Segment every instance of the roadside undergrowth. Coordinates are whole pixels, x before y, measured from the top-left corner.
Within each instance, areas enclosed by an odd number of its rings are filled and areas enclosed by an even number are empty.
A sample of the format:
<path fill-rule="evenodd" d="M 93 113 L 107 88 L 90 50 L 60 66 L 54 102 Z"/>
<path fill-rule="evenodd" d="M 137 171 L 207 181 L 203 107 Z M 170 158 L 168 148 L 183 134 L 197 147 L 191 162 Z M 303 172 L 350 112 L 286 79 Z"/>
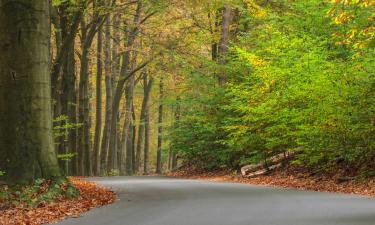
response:
<path fill-rule="evenodd" d="M 82 213 L 91 209 L 114 202 L 116 198 L 115 193 L 108 189 L 101 187 L 94 183 L 77 178 L 71 177 L 69 181 L 57 180 L 59 181 L 37 180 L 32 185 L 24 186 L 17 186 L 9 187 L 5 185 L 0 186 L 0 224 L 13 225 L 19 224 L 34 225 L 49 223 L 57 221 L 67 217 L 74 217 L 78 216 Z"/>

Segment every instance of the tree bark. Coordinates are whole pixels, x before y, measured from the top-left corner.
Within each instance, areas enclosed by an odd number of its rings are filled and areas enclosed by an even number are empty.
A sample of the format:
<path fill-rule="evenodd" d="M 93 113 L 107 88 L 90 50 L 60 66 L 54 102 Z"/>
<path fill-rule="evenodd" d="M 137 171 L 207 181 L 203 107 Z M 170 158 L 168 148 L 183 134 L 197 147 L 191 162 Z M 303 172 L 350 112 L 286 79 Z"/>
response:
<path fill-rule="evenodd" d="M 79 120 L 82 126 L 79 130 L 79 136 L 78 134 L 80 140 L 79 145 L 79 157 L 81 173 L 83 175 L 92 175 L 92 164 L 90 136 L 90 120 L 89 83 L 89 50 L 91 47 L 94 38 L 97 32 L 101 27 L 106 18 L 98 13 L 100 12 L 95 12 L 88 26 L 84 18 L 83 18 L 81 22 L 81 50 L 82 48 L 81 61 L 80 79 L 79 88 Z M 98 6 L 94 4 L 94 8 Z"/>
<path fill-rule="evenodd" d="M 36 178 L 40 176 L 48 179 L 53 178 L 58 178 L 62 176 L 54 149 L 52 133 L 51 84 L 49 67 L 50 63 L 50 4 L 48 0 L 0 0 L 0 47 L 1 51 L 0 60 L 0 170 L 4 170 L 6 178 L 9 183 L 30 183 Z M 36 173 L 37 169 L 41 172 Z"/>
<path fill-rule="evenodd" d="M 124 87 L 128 79 L 132 78 L 134 74 L 129 73 L 131 66 L 130 64 L 131 60 L 131 54 L 133 45 L 135 40 L 138 33 L 139 25 L 141 17 L 141 13 L 143 6 L 142 0 L 137 1 L 137 7 L 135 15 L 133 21 L 132 28 L 127 38 L 126 45 L 127 50 L 122 54 L 122 62 L 120 74 L 119 79 L 117 83 L 113 98 L 112 105 L 112 110 L 110 130 L 109 151 L 109 159 L 108 166 L 113 167 L 115 162 L 110 161 L 115 157 L 110 157 L 115 155 L 116 148 L 117 132 L 117 118 L 119 111 L 120 102 L 124 91 Z"/>
<path fill-rule="evenodd" d="M 100 138 L 102 131 L 102 89 L 101 85 L 102 77 L 102 53 L 103 49 L 102 46 L 102 32 L 101 28 L 99 28 L 97 38 L 97 67 L 96 88 L 96 118 L 95 133 L 94 142 L 93 153 L 94 151 L 93 160 L 93 170 L 95 175 L 99 175 L 100 173 Z"/>
<path fill-rule="evenodd" d="M 221 38 L 219 46 L 219 54 L 220 52 L 219 60 L 219 64 L 224 66 L 227 62 L 226 58 L 227 56 L 228 49 L 229 43 L 230 25 L 231 15 L 231 9 L 230 5 L 226 4 L 225 5 L 223 10 L 222 21 L 222 25 Z M 227 75 L 225 71 L 220 74 L 219 75 L 219 83 L 221 86 L 225 85 L 227 79 Z"/>
<path fill-rule="evenodd" d="M 138 129 L 138 135 L 136 151 L 136 156 L 135 167 L 137 171 L 140 169 L 141 163 L 141 159 L 142 147 L 143 137 L 145 129 L 146 124 L 146 117 L 148 109 L 149 100 L 152 86 L 153 82 L 153 78 L 148 79 L 148 75 L 144 73 L 144 79 L 143 77 L 144 83 L 144 95 L 142 103 L 141 111 Z M 146 161 L 146 154 L 145 156 L 144 155 Z M 144 152 L 146 153 L 146 149 Z"/>
<path fill-rule="evenodd" d="M 158 120 L 158 133 L 157 152 L 157 160 L 156 173 L 161 174 L 162 172 L 162 139 L 163 125 L 162 127 L 163 119 L 163 105 L 162 101 L 164 97 L 164 78 L 162 77 L 160 78 L 159 87 L 159 101 Z"/>
<path fill-rule="evenodd" d="M 176 100 L 177 102 L 177 104 L 175 114 L 175 121 L 177 124 L 178 126 L 181 116 L 181 110 L 180 101 L 180 97 L 178 96 Z M 177 155 L 176 151 L 172 151 L 171 158 L 171 168 L 172 170 L 176 169 L 178 163 L 177 160 Z"/>
<path fill-rule="evenodd" d="M 79 91 L 79 121 L 82 125 L 78 131 L 78 147 L 79 175 L 87 175 L 87 171 L 85 171 L 86 166 L 85 163 L 85 158 L 91 156 L 86 156 L 87 153 L 89 153 L 89 149 L 86 149 L 89 145 L 88 133 L 90 129 L 89 127 L 90 125 L 89 118 L 87 113 L 89 109 L 85 109 L 88 105 L 88 87 L 89 77 L 88 67 L 89 62 L 88 53 L 89 49 L 84 45 L 84 41 L 86 36 L 86 32 L 83 27 L 82 35 L 81 33 L 82 39 L 82 51 L 80 67 Z M 84 25 L 82 23 L 82 28 Z"/>
<path fill-rule="evenodd" d="M 150 130 L 150 123 L 149 110 L 147 106 L 146 110 L 145 121 L 145 134 L 144 151 L 144 175 L 148 175 L 149 173 L 149 148 Z"/>
<path fill-rule="evenodd" d="M 126 135 L 125 143 L 126 153 L 126 173 L 127 175 L 131 175 L 134 173 L 133 168 L 133 144 L 132 146 L 133 140 L 133 131 L 132 127 L 133 121 L 132 113 L 133 109 L 133 100 L 134 84 L 135 80 L 134 77 L 130 78 L 127 84 L 126 91 L 126 102 L 125 100 L 126 107 L 125 118 L 124 131 Z"/>
<path fill-rule="evenodd" d="M 113 53 L 112 54 L 112 59 L 111 57 L 111 39 L 110 20 L 111 19 L 107 18 L 105 24 L 105 38 L 104 42 L 105 66 L 104 65 L 105 71 L 105 81 L 106 93 L 105 120 L 103 133 L 102 137 L 100 158 L 101 156 L 100 170 L 101 175 L 106 175 L 107 173 L 108 153 L 111 125 L 112 108 L 113 88 L 114 78 L 113 78 L 115 71 L 111 71 L 111 60 L 117 56 L 117 45 L 113 44 L 112 49 Z M 114 64 L 114 69 L 116 68 Z"/>

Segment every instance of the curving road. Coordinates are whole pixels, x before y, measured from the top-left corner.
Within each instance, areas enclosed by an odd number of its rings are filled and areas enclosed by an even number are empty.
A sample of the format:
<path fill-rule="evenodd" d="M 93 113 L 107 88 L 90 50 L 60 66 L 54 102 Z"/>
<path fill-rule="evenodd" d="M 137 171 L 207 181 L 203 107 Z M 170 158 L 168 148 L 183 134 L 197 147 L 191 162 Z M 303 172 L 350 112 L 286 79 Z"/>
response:
<path fill-rule="evenodd" d="M 112 177 L 90 179 L 111 188 L 118 193 L 120 200 L 111 205 L 90 211 L 81 217 L 68 219 L 58 224 L 65 225 L 201 225 L 375 225 L 375 200 L 356 196 L 280 189 L 239 184 L 223 183 L 215 183 L 204 181 L 186 180 L 161 177 Z"/>

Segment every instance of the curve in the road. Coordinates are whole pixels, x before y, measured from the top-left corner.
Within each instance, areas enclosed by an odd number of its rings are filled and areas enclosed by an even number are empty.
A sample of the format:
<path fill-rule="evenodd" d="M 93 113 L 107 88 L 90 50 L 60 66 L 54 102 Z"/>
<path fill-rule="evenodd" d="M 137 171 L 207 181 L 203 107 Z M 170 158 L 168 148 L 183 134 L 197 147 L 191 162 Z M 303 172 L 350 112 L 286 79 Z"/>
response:
<path fill-rule="evenodd" d="M 375 225 L 375 200 L 363 197 L 348 195 L 291 190 L 273 188 L 240 184 L 220 183 L 160 177 L 111 177 L 109 178 L 98 178 L 92 179 L 100 184 L 111 188 L 118 193 L 120 200 L 111 205 L 90 211 L 78 218 L 71 218 L 58 223 L 62 225 L 199 225 Z"/>

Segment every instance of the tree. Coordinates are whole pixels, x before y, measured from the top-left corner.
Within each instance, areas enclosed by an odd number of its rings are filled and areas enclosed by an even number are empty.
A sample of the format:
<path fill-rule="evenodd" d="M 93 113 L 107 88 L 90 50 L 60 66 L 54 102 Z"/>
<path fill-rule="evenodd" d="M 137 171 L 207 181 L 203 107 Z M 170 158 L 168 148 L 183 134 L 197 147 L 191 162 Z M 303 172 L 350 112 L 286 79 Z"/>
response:
<path fill-rule="evenodd" d="M 153 83 L 153 79 L 152 77 L 148 78 L 149 76 L 146 71 L 143 75 L 143 87 L 144 85 L 143 91 L 144 91 L 140 117 L 139 122 L 138 135 L 136 151 L 136 161 L 135 165 L 136 171 L 138 171 L 141 165 L 141 159 L 142 147 L 143 137 L 145 133 L 145 143 L 147 142 L 146 137 L 146 133 L 150 131 L 146 131 L 146 127 L 148 111 L 150 95 L 151 94 L 151 90 Z M 148 151 L 146 150 L 146 146 L 144 146 L 144 161 L 145 165 L 144 168 L 147 168 L 146 163 L 148 156 Z"/>
<path fill-rule="evenodd" d="M 39 177 L 51 179 L 57 179 L 62 177 L 54 148 L 52 132 L 51 84 L 49 67 L 50 63 L 50 2 L 46 0 L 22 0 L 18 1 L 6 0 L 0 0 L 0 42 L 2 54 L 0 54 L 0 149 L 0 168 L 5 171 L 6 179 L 11 183 L 29 183 Z"/>
<path fill-rule="evenodd" d="M 93 155 L 93 170 L 95 175 L 99 175 L 100 173 L 100 139 L 102 131 L 102 71 L 103 73 L 102 64 L 102 55 L 103 51 L 102 40 L 103 33 L 101 28 L 100 27 L 98 31 L 97 42 L 97 66 L 96 89 L 96 113 L 95 134 L 94 138 Z"/>
<path fill-rule="evenodd" d="M 157 160 L 156 173 L 161 174 L 162 172 L 162 144 L 163 138 L 162 140 L 163 130 L 163 124 L 162 126 L 163 120 L 163 101 L 162 103 L 164 96 L 164 79 L 165 78 L 161 77 L 159 83 L 159 101 L 158 120 L 158 133 L 157 152 Z"/>

